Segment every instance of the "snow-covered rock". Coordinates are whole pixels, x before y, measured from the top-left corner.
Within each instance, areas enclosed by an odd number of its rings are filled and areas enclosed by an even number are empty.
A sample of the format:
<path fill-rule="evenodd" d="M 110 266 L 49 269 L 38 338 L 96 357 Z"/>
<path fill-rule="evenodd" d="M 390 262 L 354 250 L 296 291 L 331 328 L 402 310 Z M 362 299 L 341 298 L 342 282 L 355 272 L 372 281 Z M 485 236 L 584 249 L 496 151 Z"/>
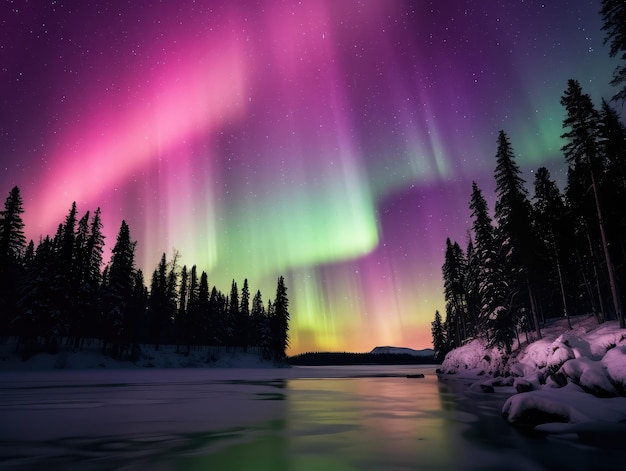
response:
<path fill-rule="evenodd" d="M 463 346 L 453 350 L 447 354 L 440 368 L 441 372 L 447 374 L 458 374 L 466 376 L 480 376 L 484 375 L 495 376 L 501 375 L 506 362 L 504 352 L 497 348 L 488 348 L 486 340 L 482 339 L 473 339 Z"/>
<path fill-rule="evenodd" d="M 470 389 L 476 391 L 485 390 L 484 384 L 498 384 L 489 382 L 484 377 L 495 377 L 499 375 L 513 378 L 513 385 L 518 392 L 506 401 L 502 412 L 509 422 L 534 426 L 540 424 L 564 422 L 577 425 L 577 430 L 587 430 L 579 424 L 594 424 L 592 428 L 597 429 L 603 423 L 626 422 L 626 329 L 620 329 L 615 320 L 598 325 L 593 316 L 581 316 L 571 319 L 573 327 L 571 331 L 564 320 L 557 321 L 542 330 L 543 338 L 522 346 L 514 345 L 514 352 L 509 358 L 500 349 L 488 348 L 485 341 L 473 340 L 449 353 L 443 362 L 440 372 L 444 374 L 454 374 L 466 378 L 473 375 L 478 383 Z M 566 433 L 563 427 L 541 425 L 541 431 L 553 433 Z"/>

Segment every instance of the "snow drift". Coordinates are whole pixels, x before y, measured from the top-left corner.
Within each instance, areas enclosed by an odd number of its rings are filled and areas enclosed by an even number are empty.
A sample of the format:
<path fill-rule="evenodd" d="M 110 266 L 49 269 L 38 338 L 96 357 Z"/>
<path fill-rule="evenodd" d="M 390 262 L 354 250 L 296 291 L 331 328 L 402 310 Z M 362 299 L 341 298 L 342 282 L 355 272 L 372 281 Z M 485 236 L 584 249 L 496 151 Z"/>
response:
<path fill-rule="evenodd" d="M 531 427 L 546 433 L 581 432 L 590 428 L 580 426 L 593 424 L 592 429 L 597 431 L 602 424 L 620 424 L 612 431 L 626 434 L 626 329 L 620 329 L 616 320 L 599 325 L 593 316 L 580 316 L 572 319 L 573 329 L 568 329 L 565 319 L 554 321 L 542 330 L 543 338 L 521 346 L 514 346 L 514 353 L 508 356 L 499 348 L 489 348 L 483 339 L 475 339 L 448 353 L 438 373 L 478 380 L 471 390 L 491 391 L 490 386 L 512 386 L 511 392 L 516 393 L 507 399 L 502 410 L 503 416 L 511 423 Z"/>

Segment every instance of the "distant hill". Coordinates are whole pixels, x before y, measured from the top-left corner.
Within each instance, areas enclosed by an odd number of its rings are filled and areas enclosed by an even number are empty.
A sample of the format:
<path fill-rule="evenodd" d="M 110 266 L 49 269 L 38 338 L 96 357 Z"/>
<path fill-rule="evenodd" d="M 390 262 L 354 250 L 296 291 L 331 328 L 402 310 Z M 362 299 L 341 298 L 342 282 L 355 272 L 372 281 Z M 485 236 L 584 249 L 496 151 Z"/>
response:
<path fill-rule="evenodd" d="M 409 348 L 404 347 L 382 346 L 378 346 L 373 349 L 370 353 L 375 354 L 405 354 L 412 355 L 420 357 L 434 357 L 434 349 L 428 349 L 416 350 Z"/>
<path fill-rule="evenodd" d="M 296 355 L 288 358 L 288 363 L 295 365 L 306 365 L 310 366 L 327 365 L 396 365 L 419 364 L 434 364 L 434 353 L 432 349 L 419 350 L 385 346 L 387 347 L 376 347 L 371 352 L 363 353 L 335 352 L 312 352 Z"/>

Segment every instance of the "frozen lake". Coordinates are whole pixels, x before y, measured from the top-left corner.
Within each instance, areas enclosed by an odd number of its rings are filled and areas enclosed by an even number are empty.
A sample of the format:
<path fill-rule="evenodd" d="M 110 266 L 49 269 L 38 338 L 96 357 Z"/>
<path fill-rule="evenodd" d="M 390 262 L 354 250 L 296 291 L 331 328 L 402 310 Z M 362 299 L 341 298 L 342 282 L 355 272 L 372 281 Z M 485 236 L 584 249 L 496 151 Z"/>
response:
<path fill-rule="evenodd" d="M 297 367 L 285 369 L 249 369 L 104 370 L 20 372 L 0 372 L 0 470 L 45 470 L 287 470 L 483 470 L 622 469 L 626 453 L 620 449 L 602 449 L 580 444 L 574 437 L 528 437 L 508 425 L 499 415 L 507 395 L 470 393 L 460 381 L 439 381 L 432 367 L 384 366 L 378 367 Z M 406 378 L 406 374 L 425 373 L 424 379 Z"/>

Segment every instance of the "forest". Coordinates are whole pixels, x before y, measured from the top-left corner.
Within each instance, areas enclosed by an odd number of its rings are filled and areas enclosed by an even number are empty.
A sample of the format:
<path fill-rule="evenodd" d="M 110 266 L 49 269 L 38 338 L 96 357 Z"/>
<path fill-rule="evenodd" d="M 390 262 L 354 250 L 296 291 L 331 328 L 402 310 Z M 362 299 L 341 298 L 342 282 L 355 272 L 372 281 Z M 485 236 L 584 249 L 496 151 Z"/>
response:
<path fill-rule="evenodd" d="M 473 182 L 469 204 L 472 221 L 466 245 L 462 247 L 457 241 L 446 240 L 445 259 L 442 269 L 444 283 L 445 317 L 437 310 L 431 328 L 437 360 L 442 360 L 447 352 L 476 337 L 485 338 L 490 346 L 497 346 L 510 353 L 514 343 L 520 344 L 520 334 L 528 340 L 541 338 L 541 326 L 547 318 L 593 313 L 599 323 L 615 318 L 624 329 L 624 282 L 626 275 L 626 128 L 615 108 L 604 99 L 597 107 L 578 81 L 570 78 L 560 101 L 565 113 L 562 138 L 564 142 L 562 149 L 567 175 L 563 194 L 545 166 L 534 171 L 534 193 L 531 198 L 516 161 L 513 146 L 504 130 L 499 132 L 495 157 L 496 199 L 492 214 L 480 187 Z M 621 1 L 603 0 L 601 13 L 610 55 L 621 59 L 622 63 L 614 72 L 611 85 L 621 86 L 611 101 L 626 103 L 626 7 Z"/>
<path fill-rule="evenodd" d="M 103 263 L 104 240 L 100 209 L 79 218 L 75 202 L 53 237 L 42 238 L 37 245 L 31 240 L 27 243 L 24 233 L 23 202 L 20 190 L 17 186 L 10 191 L 0 218 L 0 337 L 14 336 L 18 339 L 16 347 L 25 359 L 38 352 L 55 353 L 62 342 L 79 351 L 86 339 L 99 339 L 103 353 L 117 359 L 137 359 L 140 344 L 154 344 L 156 349 L 163 344 L 177 345 L 181 351 L 196 346 L 223 346 L 246 350 L 251 347 L 266 359 L 282 363 L 289 343 L 289 316 L 287 290 L 283 276 L 278 278 L 276 296 L 265 305 L 259 290 L 252 296 L 246 278 L 240 291 L 234 279 L 229 293 L 225 294 L 215 286 L 209 287 L 207 272 L 198 273 L 196 266 L 180 268 L 176 251 L 169 261 L 164 253 L 151 276 L 148 290 L 142 270 L 135 267 L 136 241 L 132 240 L 128 224 L 123 220 L 109 262 Z"/>

